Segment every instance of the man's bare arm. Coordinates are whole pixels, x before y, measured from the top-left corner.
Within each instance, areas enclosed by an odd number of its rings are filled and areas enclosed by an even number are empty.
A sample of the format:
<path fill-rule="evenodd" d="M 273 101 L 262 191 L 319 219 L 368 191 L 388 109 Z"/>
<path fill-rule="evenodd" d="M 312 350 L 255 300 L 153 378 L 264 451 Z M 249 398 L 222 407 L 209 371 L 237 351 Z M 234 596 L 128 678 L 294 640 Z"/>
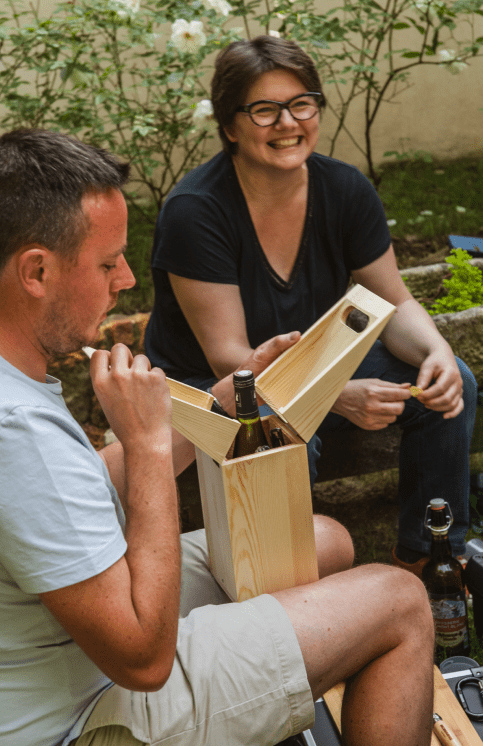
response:
<path fill-rule="evenodd" d="M 133 690 L 150 691 L 161 688 L 169 676 L 175 655 L 179 606 L 180 558 L 178 508 L 172 456 L 171 415 L 171 399 L 164 375 L 159 369 L 150 370 L 149 361 L 143 355 L 134 358 L 124 345 L 115 345 L 111 352 L 97 351 L 91 361 L 91 372 L 95 391 L 111 426 L 123 446 L 126 483 L 125 499 L 127 552 L 121 559 L 99 575 L 65 588 L 41 594 L 42 601 L 90 658 L 116 683 Z"/>

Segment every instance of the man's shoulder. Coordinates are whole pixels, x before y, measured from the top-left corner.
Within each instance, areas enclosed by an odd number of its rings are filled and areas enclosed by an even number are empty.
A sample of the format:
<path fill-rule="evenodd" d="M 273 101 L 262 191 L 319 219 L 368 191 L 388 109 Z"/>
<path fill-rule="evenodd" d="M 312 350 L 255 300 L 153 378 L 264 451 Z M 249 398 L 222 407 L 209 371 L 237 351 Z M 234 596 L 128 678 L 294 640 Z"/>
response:
<path fill-rule="evenodd" d="M 30 378 L 0 356 L 0 389 L 2 393 L 0 400 L 0 419 L 1 412 L 10 411 L 12 407 L 25 406 L 62 406 L 62 387 L 60 381 L 49 376 L 44 384 Z"/>
<path fill-rule="evenodd" d="M 50 436 L 57 431 L 67 432 L 77 440 L 85 440 L 82 429 L 78 424 L 69 411 L 62 396 L 62 387 L 59 380 L 47 375 L 45 384 L 30 378 L 12 365 L 0 357 L 0 389 L 2 393 L 0 400 L 0 426 L 3 432 L 2 439 L 7 438 L 7 431 L 11 432 L 12 438 L 16 429 L 25 433 L 29 431 L 42 431 L 48 428 Z"/>

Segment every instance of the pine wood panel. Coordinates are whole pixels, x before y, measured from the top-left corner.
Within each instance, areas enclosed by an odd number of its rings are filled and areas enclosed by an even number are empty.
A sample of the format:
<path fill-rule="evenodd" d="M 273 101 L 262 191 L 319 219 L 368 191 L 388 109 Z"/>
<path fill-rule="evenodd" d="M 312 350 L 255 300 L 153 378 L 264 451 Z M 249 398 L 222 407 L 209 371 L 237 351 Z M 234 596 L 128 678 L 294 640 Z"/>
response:
<path fill-rule="evenodd" d="M 328 412 L 344 387 L 394 312 L 396 307 L 357 284 L 320 319 L 304 333 L 298 343 L 286 351 L 262 373 L 256 379 L 256 390 L 278 415 L 290 424 L 305 441 L 309 440 Z M 345 325 L 345 319 L 352 308 L 357 308 L 368 316 L 369 320 L 366 328 L 359 333 Z"/>
<path fill-rule="evenodd" d="M 196 457 L 203 515 L 210 560 L 211 572 L 231 599 L 236 600 L 236 586 L 234 573 L 229 529 L 223 479 L 220 465 L 196 447 Z"/>
<path fill-rule="evenodd" d="M 462 746 L 481 746 L 482 743 L 476 731 L 447 683 L 438 668 L 434 666 L 434 702 L 433 711 L 439 714 L 455 735 L 461 742 Z M 344 687 L 344 683 L 340 683 L 327 692 L 323 697 L 330 711 L 336 725 L 340 732 L 341 721 L 340 716 Z M 442 746 L 434 733 L 431 740 L 431 746 Z"/>
<path fill-rule="evenodd" d="M 214 397 L 206 392 L 187 385 L 173 379 L 167 378 L 172 400 L 172 426 L 195 445 L 201 448 L 212 458 L 221 464 L 240 426 L 238 421 L 217 414 L 210 411 Z"/>
<path fill-rule="evenodd" d="M 318 578 L 312 511 L 312 505 L 306 446 L 296 435 L 291 435 L 289 426 L 282 425 L 287 442 L 293 444 L 237 459 L 226 459 L 221 466 L 221 485 L 220 471 L 202 452 L 197 452 L 202 505 L 213 574 L 231 598 L 240 601 L 265 593 L 314 581 Z M 280 424 L 275 416 L 262 419 L 266 429 Z"/>
<path fill-rule="evenodd" d="M 178 399 L 210 411 L 214 398 L 211 394 L 178 381 L 167 377 L 166 379 L 170 391 L 171 397 Z"/>

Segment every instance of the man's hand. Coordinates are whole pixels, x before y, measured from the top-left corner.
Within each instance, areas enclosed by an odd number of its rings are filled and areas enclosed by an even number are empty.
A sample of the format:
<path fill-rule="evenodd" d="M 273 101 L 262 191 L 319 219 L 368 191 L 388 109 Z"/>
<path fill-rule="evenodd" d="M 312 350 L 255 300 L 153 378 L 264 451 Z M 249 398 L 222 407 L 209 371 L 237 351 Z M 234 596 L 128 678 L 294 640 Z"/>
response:
<path fill-rule="evenodd" d="M 164 373 L 158 368 L 152 369 L 148 358 L 143 355 L 133 357 L 129 349 L 123 344 L 115 344 L 111 351 L 99 350 L 94 353 L 91 359 L 90 370 L 94 389 L 97 397 L 113 431 L 122 444 L 125 450 L 136 445 L 144 449 L 147 443 L 155 447 L 157 443 L 162 447 L 166 447 L 166 441 L 170 442 L 171 434 L 171 398 Z"/>
<path fill-rule="evenodd" d="M 424 390 L 417 398 L 428 408 L 435 411 L 444 412 L 443 416 L 446 420 L 455 417 L 465 408 L 462 396 L 463 390 L 463 383 L 456 362 L 452 353 L 446 354 L 445 350 L 439 350 L 430 354 L 421 365 L 416 385 Z M 429 384 L 434 380 L 433 386 Z"/>
<path fill-rule="evenodd" d="M 255 378 L 273 362 L 283 352 L 295 344 L 300 338 L 300 332 L 296 331 L 287 334 L 279 335 L 266 341 L 255 349 L 246 360 L 236 370 L 242 370 L 247 369 L 252 371 Z M 212 386 L 212 393 L 218 400 L 225 411 L 232 416 L 235 417 L 235 403 L 233 383 L 233 374 L 231 374 Z"/>
<path fill-rule="evenodd" d="M 379 430 L 396 421 L 397 416 L 403 412 L 406 400 L 411 398 L 410 383 L 398 384 L 377 379 L 355 379 L 349 381 L 336 401 L 331 411 L 343 416 L 362 429 L 371 430 Z"/>

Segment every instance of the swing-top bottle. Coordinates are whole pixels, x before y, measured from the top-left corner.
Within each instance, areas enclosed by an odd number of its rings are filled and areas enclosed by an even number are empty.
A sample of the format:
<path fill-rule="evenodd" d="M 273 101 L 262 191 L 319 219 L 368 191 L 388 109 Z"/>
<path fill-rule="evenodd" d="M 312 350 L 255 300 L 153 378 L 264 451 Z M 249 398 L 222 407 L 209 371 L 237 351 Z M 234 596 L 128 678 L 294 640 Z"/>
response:
<path fill-rule="evenodd" d="M 449 506 L 443 499 L 438 498 L 430 501 L 426 511 L 425 526 L 431 530 L 432 538 L 430 559 L 423 569 L 422 578 L 427 590 L 432 610 L 435 627 L 436 647 L 436 657 L 439 658 L 442 654 L 445 658 L 457 655 L 469 655 L 468 617 L 465 588 L 462 577 L 462 566 L 452 555 L 448 532 L 453 520 Z M 446 516 L 446 506 L 451 517 Z"/>

